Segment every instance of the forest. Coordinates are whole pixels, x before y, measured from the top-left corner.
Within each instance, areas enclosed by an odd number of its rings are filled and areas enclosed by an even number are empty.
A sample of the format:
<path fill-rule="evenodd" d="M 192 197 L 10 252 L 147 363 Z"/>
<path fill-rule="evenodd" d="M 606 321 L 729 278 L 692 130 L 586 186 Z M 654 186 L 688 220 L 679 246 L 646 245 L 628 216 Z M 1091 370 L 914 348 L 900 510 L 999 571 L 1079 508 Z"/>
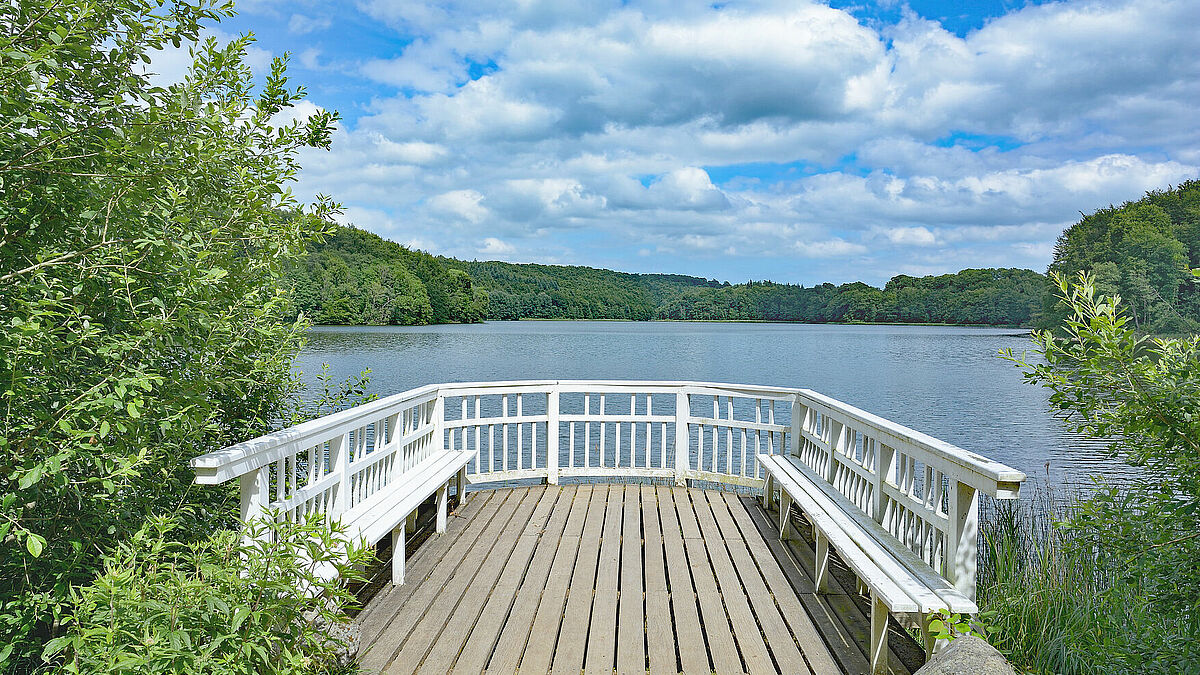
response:
<path fill-rule="evenodd" d="M 434 323 L 529 319 L 709 320 L 820 322 L 930 323 L 1018 326 L 1029 325 L 1037 318 L 1047 286 L 1044 275 L 1024 269 L 973 269 L 945 275 L 924 277 L 896 276 L 881 289 L 860 282 L 838 285 L 828 283 L 810 287 L 757 280 L 739 284 L 683 275 L 626 273 L 588 267 L 463 261 L 412 250 L 353 227 L 340 227 L 321 242 L 310 243 L 306 258 L 288 268 L 287 278 L 297 310 L 319 324 L 417 325 Z"/>
<path fill-rule="evenodd" d="M 418 325 L 444 323 L 472 323 L 484 320 L 488 301 L 487 294 L 475 289 L 469 276 L 462 270 L 445 265 L 441 260 L 421 251 L 415 251 L 354 227 L 337 227 L 318 243 L 310 241 L 306 257 L 289 265 L 284 282 L 291 290 L 295 309 L 317 324 L 336 325 Z"/>
<path fill-rule="evenodd" d="M 1058 238 L 1050 270 L 1071 278 L 1081 270 L 1091 274 L 1098 292 L 1104 295 L 1120 294 L 1123 306 L 1137 329 L 1148 332 L 1173 333 L 1196 332 L 1200 327 L 1200 286 L 1189 270 L 1200 266 L 1200 181 L 1192 180 L 1170 189 L 1150 192 L 1140 200 L 1098 210 L 1083 217 Z M 1046 297 L 1043 323 L 1048 326 L 1060 324 L 1066 311 L 1048 290 Z"/>

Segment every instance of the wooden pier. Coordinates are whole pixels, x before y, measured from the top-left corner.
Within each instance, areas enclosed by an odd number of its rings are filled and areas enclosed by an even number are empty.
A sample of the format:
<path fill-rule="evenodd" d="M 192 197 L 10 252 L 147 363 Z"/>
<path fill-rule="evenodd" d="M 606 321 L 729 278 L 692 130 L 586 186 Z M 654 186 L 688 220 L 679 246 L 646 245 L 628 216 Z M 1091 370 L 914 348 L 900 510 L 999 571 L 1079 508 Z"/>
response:
<path fill-rule="evenodd" d="M 613 673 L 912 673 L 937 646 L 924 626 L 940 610 L 973 614 L 979 495 L 1015 500 L 1026 475 L 1010 467 L 807 389 L 717 383 L 554 380 L 433 384 L 403 392 L 192 459 L 199 484 L 239 480 L 242 518 L 300 519 L 315 514 L 341 522 L 346 535 L 368 546 L 391 540 L 391 584 L 361 612 L 360 664 L 371 672 Z M 411 552 L 408 539 L 421 507 L 430 511 L 435 535 Z M 451 490 L 460 495 L 471 497 L 451 512 Z M 705 484 L 743 492 L 697 489 Z"/>
<path fill-rule="evenodd" d="M 729 492 L 644 485 L 539 486 L 478 492 L 452 518 L 446 534 L 427 541 L 408 565 L 408 583 L 379 593 L 361 613 L 362 641 L 360 664 L 370 672 L 399 673 L 493 672 L 620 673 L 868 673 L 866 602 L 841 588 L 815 595 L 811 578 L 794 558 L 813 555 L 804 545 L 785 547 L 756 501 Z M 907 674 L 924 659 L 920 647 L 894 625 L 889 672 Z"/>

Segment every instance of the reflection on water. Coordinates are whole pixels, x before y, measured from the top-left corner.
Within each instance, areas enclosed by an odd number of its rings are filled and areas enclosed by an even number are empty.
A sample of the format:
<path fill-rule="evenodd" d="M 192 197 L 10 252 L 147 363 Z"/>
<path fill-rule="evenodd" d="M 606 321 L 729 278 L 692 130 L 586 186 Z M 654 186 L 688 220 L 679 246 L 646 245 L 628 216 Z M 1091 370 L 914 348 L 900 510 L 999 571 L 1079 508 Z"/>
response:
<path fill-rule="evenodd" d="M 901 326 L 839 326 L 835 325 L 530 321 L 423 327 L 315 327 L 296 365 L 309 381 L 325 362 L 337 380 L 369 368 L 372 372 L 371 391 L 384 395 L 429 383 L 519 379 L 598 379 L 697 380 L 810 388 L 1015 467 L 1051 484 L 1080 483 L 1096 473 L 1118 480 L 1132 469 L 1104 455 L 1104 444 L 1073 433 L 1048 412 L 1047 391 L 1023 382 L 1019 369 L 996 355 L 1004 347 L 1019 352 L 1032 347 L 1027 334 L 1013 329 Z"/>

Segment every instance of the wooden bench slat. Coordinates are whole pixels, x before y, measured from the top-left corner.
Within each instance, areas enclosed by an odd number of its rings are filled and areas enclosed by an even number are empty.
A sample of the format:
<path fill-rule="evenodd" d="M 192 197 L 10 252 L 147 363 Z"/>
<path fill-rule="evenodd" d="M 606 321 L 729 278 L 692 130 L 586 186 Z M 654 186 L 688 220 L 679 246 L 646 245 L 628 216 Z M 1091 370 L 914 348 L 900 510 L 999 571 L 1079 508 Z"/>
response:
<path fill-rule="evenodd" d="M 828 539 L 844 560 L 868 586 L 875 591 L 893 612 L 920 612 L 920 606 L 891 576 L 877 561 L 873 559 L 827 510 L 815 501 L 788 472 L 791 463 L 779 464 L 778 456 L 761 454 L 758 459 L 763 465 L 796 501 L 812 522 Z"/>

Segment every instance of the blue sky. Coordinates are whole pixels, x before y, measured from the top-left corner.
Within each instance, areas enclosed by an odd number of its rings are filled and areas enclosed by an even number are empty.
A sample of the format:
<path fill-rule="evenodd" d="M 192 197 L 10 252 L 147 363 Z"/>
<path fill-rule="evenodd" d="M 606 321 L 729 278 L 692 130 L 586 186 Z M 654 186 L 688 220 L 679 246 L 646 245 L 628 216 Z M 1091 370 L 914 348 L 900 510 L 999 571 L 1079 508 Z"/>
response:
<path fill-rule="evenodd" d="M 326 192 L 345 205 L 343 220 L 413 247 L 462 258 L 589 265 L 630 271 L 684 273 L 733 281 L 764 278 L 805 284 L 862 280 L 879 285 L 895 274 L 929 274 L 992 266 L 1046 268 L 1056 236 L 1080 214 L 1200 175 L 1200 40 L 1200 4 L 1192 0 L 1117 0 L 1097 2 L 775 1 L 684 2 L 677 0 L 480 0 L 440 3 L 405 0 L 347 3 L 256 1 L 239 3 L 239 16 L 212 29 L 219 38 L 246 32 L 258 36 L 251 62 L 260 72 L 270 57 L 291 52 L 289 75 L 310 94 L 296 114 L 335 108 L 343 118 L 331 152 L 307 152 L 295 191 L 302 199 Z M 167 77 L 179 61 L 168 56 L 154 63 Z"/>

